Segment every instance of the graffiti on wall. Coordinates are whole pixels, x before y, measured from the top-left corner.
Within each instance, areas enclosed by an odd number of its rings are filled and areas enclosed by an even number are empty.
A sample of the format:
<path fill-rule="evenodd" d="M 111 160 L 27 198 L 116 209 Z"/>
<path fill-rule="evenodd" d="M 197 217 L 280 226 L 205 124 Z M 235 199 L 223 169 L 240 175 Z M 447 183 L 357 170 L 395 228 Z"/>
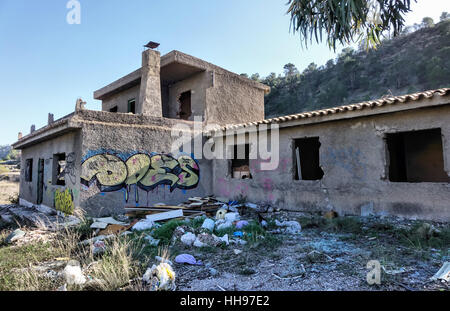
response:
<path fill-rule="evenodd" d="M 55 209 L 64 213 L 65 215 L 69 215 L 73 214 L 74 207 L 72 191 L 70 189 L 66 189 L 62 191 L 58 189 L 56 189 L 54 193 L 54 201 Z"/>
<path fill-rule="evenodd" d="M 101 192 L 111 192 L 125 189 L 127 203 L 132 184 L 135 186 L 136 203 L 139 201 L 137 188 L 139 188 L 147 192 L 151 191 L 161 185 L 168 185 L 171 193 L 176 189 L 188 190 L 196 188 L 199 182 L 200 172 L 198 163 L 191 157 L 187 155 L 182 155 L 176 159 L 170 155 L 153 153 L 151 154 L 142 153 L 128 154 L 119 153 L 112 151 L 109 151 L 87 156 L 82 163 L 81 183 L 89 188 L 95 183 Z"/>

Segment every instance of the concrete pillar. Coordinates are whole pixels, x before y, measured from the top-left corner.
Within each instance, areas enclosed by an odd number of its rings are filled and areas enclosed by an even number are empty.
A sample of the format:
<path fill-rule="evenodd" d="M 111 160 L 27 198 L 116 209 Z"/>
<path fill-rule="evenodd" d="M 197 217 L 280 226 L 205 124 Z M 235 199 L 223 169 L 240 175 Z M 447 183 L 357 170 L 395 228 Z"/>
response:
<path fill-rule="evenodd" d="M 23 135 L 22 132 L 19 132 L 18 135 L 18 140 L 22 139 Z"/>
<path fill-rule="evenodd" d="M 160 52 L 149 49 L 142 53 L 142 57 L 141 80 L 139 101 L 136 108 L 136 113 L 156 117 L 162 117 L 161 83 L 160 80 Z"/>
<path fill-rule="evenodd" d="M 32 126 L 31 124 L 30 133 L 31 133 L 35 132 L 36 128 L 34 124 Z"/>

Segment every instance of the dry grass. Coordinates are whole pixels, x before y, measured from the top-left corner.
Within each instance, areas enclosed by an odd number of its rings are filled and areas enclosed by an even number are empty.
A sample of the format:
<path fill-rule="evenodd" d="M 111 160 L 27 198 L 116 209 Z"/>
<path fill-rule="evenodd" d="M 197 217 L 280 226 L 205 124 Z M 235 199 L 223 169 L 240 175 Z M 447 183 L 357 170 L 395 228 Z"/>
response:
<path fill-rule="evenodd" d="M 3 204 L 11 204 L 11 198 L 14 198 L 18 196 L 19 190 L 19 183 L 17 182 L 4 181 L 0 181 L 0 205 Z"/>

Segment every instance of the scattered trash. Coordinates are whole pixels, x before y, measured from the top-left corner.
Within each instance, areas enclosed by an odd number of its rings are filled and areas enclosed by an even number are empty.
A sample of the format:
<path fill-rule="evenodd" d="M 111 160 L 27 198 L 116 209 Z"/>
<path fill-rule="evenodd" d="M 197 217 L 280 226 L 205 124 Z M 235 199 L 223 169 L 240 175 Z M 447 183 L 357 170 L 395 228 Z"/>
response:
<path fill-rule="evenodd" d="M 237 255 L 241 254 L 242 252 L 242 250 L 237 249 L 233 249 L 234 254 Z"/>
<path fill-rule="evenodd" d="M 65 284 L 61 286 L 56 289 L 56 291 L 67 291 L 67 284 Z"/>
<path fill-rule="evenodd" d="M 442 280 L 448 282 L 450 281 L 450 262 L 445 262 L 439 271 L 432 277 L 431 276 L 431 280 Z"/>
<path fill-rule="evenodd" d="M 209 271 L 212 276 L 216 276 L 218 273 L 218 271 L 217 270 L 213 268 L 209 268 Z"/>
<path fill-rule="evenodd" d="M 247 243 L 247 241 L 237 238 L 238 239 L 234 239 L 230 240 L 230 243 L 235 244 L 242 245 L 246 245 Z"/>
<path fill-rule="evenodd" d="M 159 246 L 157 245 L 161 242 L 160 241 L 159 239 L 156 239 L 149 235 L 147 235 L 144 239 L 149 242 L 150 245 L 153 246 Z"/>
<path fill-rule="evenodd" d="M 224 219 L 226 214 L 227 214 L 227 210 L 225 209 L 221 209 L 217 211 L 216 216 L 216 220 L 220 220 Z"/>
<path fill-rule="evenodd" d="M 384 272 L 389 275 L 395 275 L 407 272 L 414 270 L 412 269 L 408 269 L 401 267 L 403 268 L 392 270 L 388 270 L 383 266 L 381 266 Z"/>
<path fill-rule="evenodd" d="M 74 260 L 71 260 L 64 269 L 63 274 L 65 278 L 67 284 L 72 285 L 82 285 L 86 282 L 86 278 L 83 274 L 80 265 L 80 263 Z"/>
<path fill-rule="evenodd" d="M 202 225 L 202 228 L 206 229 L 212 232 L 214 230 L 215 224 L 214 220 L 208 218 L 206 219 L 205 220 Z"/>
<path fill-rule="evenodd" d="M 243 232 L 239 231 L 237 231 L 233 233 L 233 236 L 238 237 L 243 237 L 244 233 L 243 235 Z"/>
<path fill-rule="evenodd" d="M 216 228 L 217 230 L 221 230 L 229 228 L 233 226 L 233 223 L 230 221 L 226 221 L 225 219 L 221 219 L 216 222 Z"/>
<path fill-rule="evenodd" d="M 261 222 L 261 226 L 264 228 L 265 228 L 269 225 L 268 224 L 266 220 L 262 220 Z"/>
<path fill-rule="evenodd" d="M 155 260 L 159 262 L 160 263 L 165 262 L 171 265 L 172 267 L 173 263 L 168 259 L 160 256 L 155 256 Z"/>
<path fill-rule="evenodd" d="M 251 209 L 255 209 L 258 210 L 259 208 L 260 207 L 256 204 L 252 203 L 246 203 L 245 206 L 251 208 Z"/>
<path fill-rule="evenodd" d="M 188 246 L 192 246 L 195 241 L 196 241 L 196 237 L 195 234 L 191 233 L 192 232 L 188 232 L 183 235 L 182 235 L 180 239 L 182 243 Z"/>
<path fill-rule="evenodd" d="M 224 218 L 226 222 L 234 222 L 240 219 L 240 217 L 239 213 L 231 212 L 225 214 Z"/>
<path fill-rule="evenodd" d="M 146 216 L 146 220 L 148 221 L 155 222 L 159 221 L 172 219 L 174 218 L 183 217 L 183 211 L 182 209 L 178 209 L 173 211 L 165 212 L 149 215 Z"/>
<path fill-rule="evenodd" d="M 154 265 L 146 271 L 142 278 L 145 283 L 149 284 L 152 289 L 158 291 L 173 291 L 176 289 L 175 280 L 175 273 L 172 268 L 170 264 L 166 262 L 161 262 L 158 266 Z"/>
<path fill-rule="evenodd" d="M 105 229 L 108 225 L 107 223 L 103 222 L 94 222 L 90 227 L 90 228 L 95 229 Z"/>
<path fill-rule="evenodd" d="M 177 256 L 176 255 L 175 261 L 176 263 L 185 264 L 183 263 L 194 265 L 202 265 L 202 262 L 200 261 L 201 260 L 197 261 L 194 256 L 187 254 L 181 254 Z"/>
<path fill-rule="evenodd" d="M 244 220 L 240 220 L 242 221 L 238 221 L 236 224 L 236 228 L 238 229 L 241 229 L 249 225 L 249 222 Z"/>
<path fill-rule="evenodd" d="M 276 226 L 280 227 L 284 227 L 283 232 L 287 234 L 300 234 L 301 232 L 301 224 L 296 221 L 286 221 L 280 222 L 277 220 L 275 220 L 275 222 Z"/>
<path fill-rule="evenodd" d="M 100 231 L 99 234 L 101 235 L 120 234 L 128 230 L 134 226 L 138 221 L 137 219 L 130 224 L 128 225 L 124 225 L 112 224 L 108 225 L 105 229 Z"/>
<path fill-rule="evenodd" d="M 208 244 L 201 242 L 198 238 L 194 241 L 193 246 L 201 248 L 201 247 L 205 247 L 209 245 Z"/>
<path fill-rule="evenodd" d="M 361 207 L 361 216 L 363 217 L 367 217 L 374 216 L 374 203 L 372 202 L 369 203 L 362 206 Z"/>
<path fill-rule="evenodd" d="M 82 245 L 96 244 L 94 243 L 101 240 L 103 240 L 102 241 L 110 239 L 115 237 L 115 235 L 109 235 L 107 236 L 103 235 L 99 235 L 99 236 L 91 238 L 83 241 L 79 243 Z"/>
<path fill-rule="evenodd" d="M 99 240 L 92 245 L 92 252 L 94 256 L 101 255 L 106 251 L 106 246 L 104 242 L 105 241 Z"/>
<path fill-rule="evenodd" d="M 19 240 L 25 236 L 26 234 L 25 232 L 19 229 L 16 229 L 9 235 L 8 236 L 5 240 L 6 243 L 9 244 L 13 243 L 14 242 Z"/>
<path fill-rule="evenodd" d="M 152 221 L 148 219 L 144 219 L 139 221 L 132 227 L 132 230 L 137 231 L 141 231 L 148 230 L 154 227 L 155 225 L 156 224 Z"/>

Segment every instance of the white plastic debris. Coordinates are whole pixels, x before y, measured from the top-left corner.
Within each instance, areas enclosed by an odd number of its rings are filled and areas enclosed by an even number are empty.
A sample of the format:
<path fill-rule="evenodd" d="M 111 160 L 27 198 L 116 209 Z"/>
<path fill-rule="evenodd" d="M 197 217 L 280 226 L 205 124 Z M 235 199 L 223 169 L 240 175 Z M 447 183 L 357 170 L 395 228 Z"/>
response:
<path fill-rule="evenodd" d="M 226 221 L 223 219 L 216 222 L 216 229 L 219 230 L 225 229 L 229 228 L 233 226 L 233 223 L 229 221 Z"/>
<path fill-rule="evenodd" d="M 299 222 L 295 221 L 286 221 L 280 222 L 277 220 L 275 220 L 275 222 L 276 226 L 284 228 L 283 231 L 284 233 L 289 234 L 300 234 L 301 232 L 301 226 Z"/>
<path fill-rule="evenodd" d="M 143 281 L 152 286 L 154 290 L 161 291 L 173 291 L 176 289 L 175 280 L 175 273 L 172 268 L 170 264 L 166 262 L 161 262 L 158 266 L 154 265 L 146 271 L 143 277 Z"/>
<path fill-rule="evenodd" d="M 132 230 L 137 231 L 149 230 L 155 226 L 155 223 L 152 221 L 148 219 L 143 219 L 136 223 L 132 228 Z"/>
<path fill-rule="evenodd" d="M 82 285 L 86 283 L 86 279 L 82 272 L 79 262 L 73 260 L 68 263 L 63 272 L 63 274 L 65 278 L 67 284 L 72 285 Z"/>
<path fill-rule="evenodd" d="M 222 208 L 223 209 L 219 209 L 216 214 L 216 220 L 220 220 L 224 219 L 227 212 L 227 210 Z"/>
<path fill-rule="evenodd" d="M 194 242 L 193 244 L 195 247 L 199 247 L 199 248 L 203 247 L 208 246 L 208 245 L 202 242 L 197 238 Z"/>
<path fill-rule="evenodd" d="M 151 246 L 158 246 L 158 245 L 160 241 L 159 239 L 156 239 L 149 235 L 148 234 L 145 238 L 146 242 L 147 240 Z"/>
<path fill-rule="evenodd" d="M 240 217 L 239 213 L 235 213 L 231 212 L 232 213 L 226 213 L 224 217 L 225 221 L 229 222 L 233 222 L 239 220 L 240 220 Z"/>
<path fill-rule="evenodd" d="M 443 266 L 441 268 L 431 279 L 432 280 L 442 280 L 448 282 L 450 281 L 450 262 L 445 262 Z"/>
<path fill-rule="evenodd" d="M 212 232 L 214 229 L 215 224 L 214 220 L 208 218 L 206 219 L 205 220 L 202 225 L 202 228 L 206 229 Z"/>
<path fill-rule="evenodd" d="M 245 206 L 250 208 L 253 209 L 259 209 L 259 206 L 257 204 L 251 203 L 246 203 Z"/>
<path fill-rule="evenodd" d="M 196 241 L 196 237 L 195 234 L 191 233 L 192 232 L 188 232 L 183 235 L 182 235 L 180 239 L 182 243 L 188 246 L 192 246 L 195 241 Z"/>

